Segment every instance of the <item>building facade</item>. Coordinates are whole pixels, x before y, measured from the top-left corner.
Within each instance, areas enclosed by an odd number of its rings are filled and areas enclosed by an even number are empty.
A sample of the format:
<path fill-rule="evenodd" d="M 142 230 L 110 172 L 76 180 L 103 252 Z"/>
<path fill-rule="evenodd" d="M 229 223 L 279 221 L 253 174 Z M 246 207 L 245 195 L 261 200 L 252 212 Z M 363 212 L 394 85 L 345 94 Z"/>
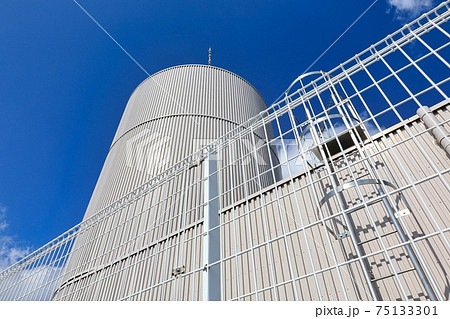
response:
<path fill-rule="evenodd" d="M 195 152 L 233 130 L 241 128 L 242 123 L 256 116 L 267 107 L 261 95 L 244 79 L 226 70 L 207 65 L 184 65 L 163 70 L 148 78 L 138 86 L 131 96 L 120 123 L 85 215 L 85 220 L 135 189 L 148 180 L 157 176 Z M 127 209 L 105 225 L 97 225 L 78 238 L 66 270 L 66 276 L 54 299 L 92 299 L 90 292 L 78 289 L 79 283 L 92 281 L 101 290 L 110 289 L 109 280 L 97 280 L 115 266 L 130 258 L 130 248 L 139 257 L 150 247 L 157 247 L 169 236 L 174 236 L 178 232 L 186 232 L 182 224 L 198 224 L 203 218 L 203 185 L 196 186 L 203 171 L 203 153 L 192 157 L 185 174 L 174 177 L 169 187 L 165 186 L 151 191 L 143 200 L 142 206 L 138 209 Z M 256 191 L 259 184 L 247 181 L 244 176 L 256 175 L 257 171 L 268 171 L 262 177 L 262 185 L 268 186 L 281 177 L 280 173 L 269 171 L 271 160 L 278 161 L 275 149 L 266 146 L 273 137 L 272 128 L 268 126 L 254 131 L 250 138 L 235 144 L 225 150 L 218 150 L 218 163 L 227 169 L 221 170 L 221 181 L 232 180 L 237 187 L 226 182 L 220 184 L 220 192 L 227 195 L 221 198 L 225 205 L 244 198 L 246 190 Z M 248 161 L 248 150 L 253 149 L 253 144 L 265 147 L 257 151 L 258 163 Z M 121 296 L 119 287 L 108 299 L 117 299 Z M 136 290 L 141 278 L 136 277 L 137 282 L 130 285 L 130 291 Z M 166 262 L 173 264 L 176 258 L 171 253 Z M 186 191 L 192 184 L 196 187 L 195 191 Z M 110 249 L 126 245 L 126 249 Z M 146 238 L 138 238 L 147 231 Z M 172 203 L 167 203 L 167 197 L 171 198 Z M 111 229 L 105 230 L 113 225 L 119 225 Z M 241 168 L 246 169 L 243 176 Z"/>
<path fill-rule="evenodd" d="M 145 80 L 131 96 L 82 222 L 0 273 L 0 300 L 393 300 L 448 300 L 450 291 L 450 85 L 449 40 L 450 0 L 445 2 L 330 71 L 301 74 L 279 99 L 267 107 L 259 94 L 248 82 L 228 71 L 211 66 L 191 65 L 166 69 Z"/>

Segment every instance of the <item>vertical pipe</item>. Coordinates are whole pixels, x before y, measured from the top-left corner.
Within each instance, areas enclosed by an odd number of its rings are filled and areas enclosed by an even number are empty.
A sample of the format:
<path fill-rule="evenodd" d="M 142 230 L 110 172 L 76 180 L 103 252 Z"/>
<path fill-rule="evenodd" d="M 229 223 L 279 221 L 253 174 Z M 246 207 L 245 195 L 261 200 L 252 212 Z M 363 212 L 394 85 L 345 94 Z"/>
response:
<path fill-rule="evenodd" d="M 425 106 L 422 106 L 417 109 L 417 114 L 423 122 L 428 130 L 429 128 L 432 135 L 433 135 L 439 145 L 444 149 L 446 153 L 450 156 L 450 134 L 437 119 L 429 108 Z"/>
<path fill-rule="evenodd" d="M 221 287 L 220 250 L 219 202 L 217 159 L 217 153 L 214 151 L 209 151 L 206 158 L 203 163 L 204 167 L 204 178 L 203 182 L 204 192 L 204 200 L 203 247 L 203 262 L 204 266 L 203 277 L 203 301 L 221 301 Z"/>

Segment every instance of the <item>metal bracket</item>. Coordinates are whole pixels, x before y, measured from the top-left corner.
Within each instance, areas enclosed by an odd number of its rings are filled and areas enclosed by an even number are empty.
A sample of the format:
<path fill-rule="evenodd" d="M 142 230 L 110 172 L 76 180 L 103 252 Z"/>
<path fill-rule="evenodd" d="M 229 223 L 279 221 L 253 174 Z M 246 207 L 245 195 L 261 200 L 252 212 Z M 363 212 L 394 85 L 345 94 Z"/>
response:
<path fill-rule="evenodd" d="M 346 231 L 340 234 L 337 234 L 336 237 L 337 240 L 341 240 L 349 236 L 349 233 Z"/>
<path fill-rule="evenodd" d="M 186 269 L 184 265 L 182 266 L 177 267 L 172 270 L 172 276 L 178 277 L 176 276 L 178 276 L 185 273 L 186 271 Z"/>
<path fill-rule="evenodd" d="M 369 273 L 370 278 L 372 281 L 375 280 L 375 277 L 372 269 L 369 269 L 368 273 Z"/>
<path fill-rule="evenodd" d="M 394 215 L 397 219 L 410 214 L 410 213 L 409 209 L 404 209 L 400 211 L 394 214 Z"/>

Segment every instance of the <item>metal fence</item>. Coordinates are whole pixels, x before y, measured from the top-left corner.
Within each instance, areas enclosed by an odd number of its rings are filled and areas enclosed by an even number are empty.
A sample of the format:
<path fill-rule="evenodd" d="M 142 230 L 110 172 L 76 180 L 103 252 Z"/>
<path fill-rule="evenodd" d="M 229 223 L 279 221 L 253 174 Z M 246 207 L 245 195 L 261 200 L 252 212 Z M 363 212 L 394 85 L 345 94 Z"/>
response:
<path fill-rule="evenodd" d="M 377 300 L 448 300 L 450 291 L 449 273 L 450 269 L 450 139 L 448 131 L 450 116 L 449 30 L 450 2 L 446 1 L 371 47 L 330 71 L 304 74 L 294 81 L 279 100 L 257 116 L 209 144 L 0 273 L 0 300 Z M 235 180 L 230 171 L 238 171 L 242 178 Z M 270 156 L 262 158 L 259 154 L 265 148 Z M 267 187 L 267 180 L 277 181 Z"/>

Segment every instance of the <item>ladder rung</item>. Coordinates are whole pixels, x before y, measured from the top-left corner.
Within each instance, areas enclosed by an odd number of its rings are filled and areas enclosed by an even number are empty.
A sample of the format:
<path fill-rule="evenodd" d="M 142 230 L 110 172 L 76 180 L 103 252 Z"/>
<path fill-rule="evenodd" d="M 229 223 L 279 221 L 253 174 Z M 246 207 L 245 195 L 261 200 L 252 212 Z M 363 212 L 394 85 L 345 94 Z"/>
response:
<path fill-rule="evenodd" d="M 375 240 L 379 239 L 378 237 L 374 237 L 374 238 L 369 239 L 365 241 L 358 243 L 358 245 L 362 245 Z M 397 231 L 393 231 L 388 233 L 387 233 L 380 236 L 380 238 L 396 233 L 397 233 Z"/>
<path fill-rule="evenodd" d="M 395 274 L 392 274 L 388 275 L 374 279 L 370 280 L 373 282 L 377 282 L 376 281 L 382 280 L 395 276 Z M 406 270 L 400 271 L 397 273 L 398 275 L 411 271 L 416 270 L 416 268 L 412 267 L 414 268 L 411 268 Z"/>

